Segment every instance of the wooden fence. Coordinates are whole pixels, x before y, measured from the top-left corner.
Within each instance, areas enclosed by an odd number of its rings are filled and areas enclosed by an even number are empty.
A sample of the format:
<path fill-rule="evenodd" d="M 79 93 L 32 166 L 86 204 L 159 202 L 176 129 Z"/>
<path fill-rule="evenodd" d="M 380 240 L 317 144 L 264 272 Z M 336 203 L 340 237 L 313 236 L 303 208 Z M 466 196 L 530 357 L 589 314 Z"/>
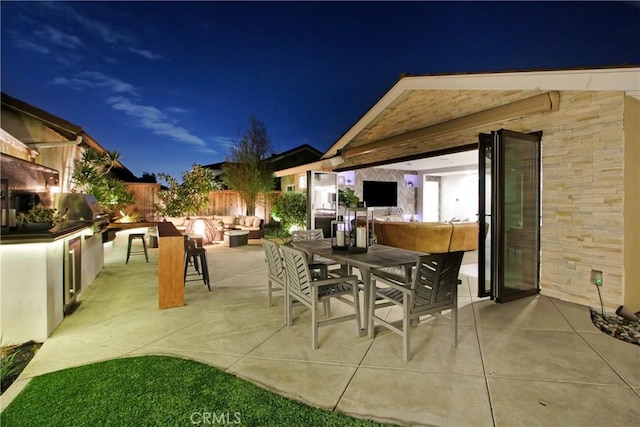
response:
<path fill-rule="evenodd" d="M 206 211 L 201 213 L 203 215 L 246 215 L 246 204 L 238 192 L 228 190 L 214 191 L 209 194 L 209 203 Z M 128 188 L 134 197 L 136 210 L 141 213 L 146 221 L 155 221 L 159 220 L 153 209 L 154 204 L 160 204 L 161 201 L 158 195 L 160 188 L 160 184 L 150 183 L 127 183 Z M 266 224 L 272 223 L 271 212 L 274 200 L 280 193 L 278 190 L 265 195 L 261 195 L 256 202 L 255 215 L 265 219 Z"/>

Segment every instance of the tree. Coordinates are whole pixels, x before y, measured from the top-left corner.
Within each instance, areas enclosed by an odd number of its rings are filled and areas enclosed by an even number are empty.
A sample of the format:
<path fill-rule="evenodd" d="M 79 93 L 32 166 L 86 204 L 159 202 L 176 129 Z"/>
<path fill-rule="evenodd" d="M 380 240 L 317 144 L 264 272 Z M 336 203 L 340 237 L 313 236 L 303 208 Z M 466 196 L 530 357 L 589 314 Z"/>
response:
<path fill-rule="evenodd" d="M 238 192 L 246 203 L 246 215 L 254 215 L 256 200 L 259 194 L 271 191 L 274 184 L 272 164 L 265 160 L 273 154 L 273 148 L 264 123 L 252 115 L 250 118 L 249 129 L 245 131 L 240 140 L 235 141 L 235 145 L 231 147 L 226 163 L 222 165 L 223 179 L 228 188 Z"/>
<path fill-rule="evenodd" d="M 155 173 L 151 173 L 144 171 L 142 174 L 141 178 L 138 179 L 138 182 L 151 183 L 157 183 L 157 178 Z"/>
<path fill-rule="evenodd" d="M 198 214 L 207 207 L 209 200 L 209 193 L 220 189 L 219 183 L 215 181 L 215 173 L 211 170 L 196 164 L 194 164 L 191 171 L 182 173 L 182 183 L 180 183 L 174 178 L 167 174 L 159 173 L 158 177 L 166 181 L 167 185 L 167 190 L 160 190 L 158 194 L 163 202 L 163 206 L 154 205 L 155 210 L 162 216 L 175 217 L 191 214 Z"/>
<path fill-rule="evenodd" d="M 123 206 L 134 204 L 134 198 L 129 192 L 125 183 L 119 179 L 109 176 L 110 172 L 117 163 L 121 155 L 116 151 L 106 152 L 101 152 L 92 148 L 90 148 L 83 153 L 82 157 L 77 163 L 72 176 L 72 182 L 75 186 L 75 190 L 93 195 L 101 206 L 112 215 L 116 215 Z"/>

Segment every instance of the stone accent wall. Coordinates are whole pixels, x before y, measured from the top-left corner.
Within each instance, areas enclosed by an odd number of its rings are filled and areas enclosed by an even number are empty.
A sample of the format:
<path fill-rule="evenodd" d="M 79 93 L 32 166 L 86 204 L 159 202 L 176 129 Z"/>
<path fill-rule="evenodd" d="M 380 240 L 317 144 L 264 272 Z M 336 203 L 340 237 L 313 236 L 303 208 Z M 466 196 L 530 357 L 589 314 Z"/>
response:
<path fill-rule="evenodd" d="M 600 305 L 597 290 L 590 282 L 591 269 L 604 271 L 604 284 L 601 289 L 605 309 L 613 310 L 622 303 L 624 290 L 624 237 L 625 233 L 623 213 L 625 190 L 623 175 L 625 138 L 623 122 L 624 94 L 620 92 L 560 91 L 559 111 L 501 122 L 403 146 L 391 150 L 351 159 L 340 167 L 356 166 L 382 161 L 389 163 L 405 156 L 427 153 L 448 148 L 476 143 L 478 133 L 503 128 L 526 133 L 542 130 L 542 181 L 541 288 L 543 294 L 576 303 L 596 307 Z M 417 91 L 409 93 L 394 103 L 357 137 L 351 147 L 531 96 L 542 92 L 536 91 Z M 626 277 L 628 281 L 638 279 Z"/>
<path fill-rule="evenodd" d="M 623 204 L 624 200 L 623 169 L 624 140 L 623 129 L 623 94 L 602 92 L 561 92 L 560 111 L 548 116 L 546 121 L 538 125 L 544 132 L 542 143 L 542 189 L 541 284 L 543 294 L 585 305 L 599 307 L 597 289 L 590 282 L 591 269 L 603 270 L 604 282 L 601 291 L 604 304 L 610 310 L 621 304 L 623 296 L 623 256 L 624 234 Z"/>

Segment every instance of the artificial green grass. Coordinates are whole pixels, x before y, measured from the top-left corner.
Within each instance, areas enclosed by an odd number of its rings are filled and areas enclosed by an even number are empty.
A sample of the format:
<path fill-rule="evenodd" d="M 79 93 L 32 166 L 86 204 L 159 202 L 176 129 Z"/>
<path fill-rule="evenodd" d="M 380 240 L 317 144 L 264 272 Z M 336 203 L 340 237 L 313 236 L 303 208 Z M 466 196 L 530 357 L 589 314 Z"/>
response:
<path fill-rule="evenodd" d="M 275 426 L 381 426 L 381 424 L 311 407 L 260 388 L 246 381 L 213 367 L 195 361 L 163 356 L 143 356 L 112 360 L 50 373 L 34 378 L 0 415 L 1 426 L 165 426 L 214 425 Z"/>

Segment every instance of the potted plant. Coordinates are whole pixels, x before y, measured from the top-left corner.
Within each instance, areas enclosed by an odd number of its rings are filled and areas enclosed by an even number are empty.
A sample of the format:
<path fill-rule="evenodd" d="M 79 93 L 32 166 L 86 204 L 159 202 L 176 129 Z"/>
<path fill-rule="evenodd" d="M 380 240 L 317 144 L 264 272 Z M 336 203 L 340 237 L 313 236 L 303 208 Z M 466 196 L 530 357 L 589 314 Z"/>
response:
<path fill-rule="evenodd" d="M 35 206 L 27 212 L 18 214 L 17 223 L 22 229 L 29 231 L 40 231 L 49 230 L 59 223 L 63 221 L 63 218 L 66 213 L 60 213 L 56 208 L 47 208 L 39 206 Z"/>
<path fill-rule="evenodd" d="M 351 207 L 356 207 L 359 202 L 359 198 L 352 189 L 348 188 L 343 190 L 339 190 L 338 199 L 339 205 L 346 208 Z"/>

